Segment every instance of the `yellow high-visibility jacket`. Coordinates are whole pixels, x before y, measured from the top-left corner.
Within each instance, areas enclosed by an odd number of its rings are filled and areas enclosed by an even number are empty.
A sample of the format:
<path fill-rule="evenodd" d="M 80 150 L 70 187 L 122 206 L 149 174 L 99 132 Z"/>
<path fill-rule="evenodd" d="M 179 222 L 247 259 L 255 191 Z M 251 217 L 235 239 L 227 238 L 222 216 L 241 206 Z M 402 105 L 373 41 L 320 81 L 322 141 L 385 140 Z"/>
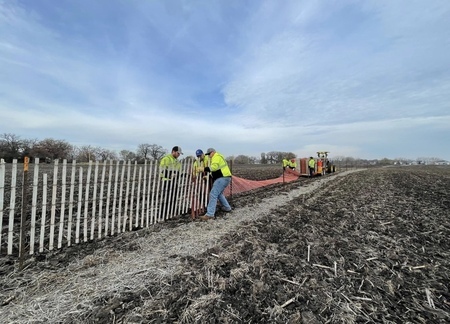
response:
<path fill-rule="evenodd" d="M 225 159 L 222 155 L 217 152 L 215 152 L 211 159 L 210 164 L 210 166 L 205 168 L 206 173 L 207 172 L 211 172 L 211 173 L 213 180 L 223 177 L 231 177 L 232 175 L 227 163 Z"/>
<path fill-rule="evenodd" d="M 160 162 L 160 177 L 164 180 L 169 180 L 174 176 L 180 171 L 181 171 L 181 162 L 180 162 L 170 153 L 163 157 Z"/>
<path fill-rule="evenodd" d="M 315 168 L 315 160 L 314 159 L 310 159 L 308 163 L 310 169 L 311 168 Z"/>
<path fill-rule="evenodd" d="M 295 162 L 289 161 L 289 167 L 293 169 L 295 169 L 297 166 L 296 160 L 293 161 Z"/>
<path fill-rule="evenodd" d="M 199 158 L 196 159 L 193 164 L 192 170 L 192 174 L 193 176 L 197 176 L 200 172 L 197 170 L 199 166 L 200 167 L 204 167 L 204 168 L 209 166 L 209 156 L 205 155 L 203 159 Z"/>

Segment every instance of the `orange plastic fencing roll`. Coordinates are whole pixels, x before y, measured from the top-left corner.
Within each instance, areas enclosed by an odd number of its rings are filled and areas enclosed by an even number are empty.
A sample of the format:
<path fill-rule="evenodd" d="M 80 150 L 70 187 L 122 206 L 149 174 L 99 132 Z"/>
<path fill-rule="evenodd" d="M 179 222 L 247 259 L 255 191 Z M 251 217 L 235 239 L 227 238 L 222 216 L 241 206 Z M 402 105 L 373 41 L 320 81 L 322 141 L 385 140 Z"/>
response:
<path fill-rule="evenodd" d="M 278 178 L 257 181 L 255 180 L 249 180 L 235 176 L 232 176 L 232 184 L 225 189 L 224 195 L 228 197 L 231 195 L 240 193 L 248 191 L 277 183 L 289 182 L 299 179 L 300 173 L 294 170 L 286 169 L 284 172 L 284 178 L 282 173 Z"/>

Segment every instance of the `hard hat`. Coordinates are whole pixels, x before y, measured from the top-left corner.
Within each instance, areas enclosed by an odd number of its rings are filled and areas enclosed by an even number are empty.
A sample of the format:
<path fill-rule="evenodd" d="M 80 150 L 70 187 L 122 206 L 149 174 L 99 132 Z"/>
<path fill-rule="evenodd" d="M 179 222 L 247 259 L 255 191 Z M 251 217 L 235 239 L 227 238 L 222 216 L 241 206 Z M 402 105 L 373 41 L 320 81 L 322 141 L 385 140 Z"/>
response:
<path fill-rule="evenodd" d="M 196 156 L 199 157 L 203 154 L 203 151 L 200 149 L 199 148 L 196 152 Z"/>

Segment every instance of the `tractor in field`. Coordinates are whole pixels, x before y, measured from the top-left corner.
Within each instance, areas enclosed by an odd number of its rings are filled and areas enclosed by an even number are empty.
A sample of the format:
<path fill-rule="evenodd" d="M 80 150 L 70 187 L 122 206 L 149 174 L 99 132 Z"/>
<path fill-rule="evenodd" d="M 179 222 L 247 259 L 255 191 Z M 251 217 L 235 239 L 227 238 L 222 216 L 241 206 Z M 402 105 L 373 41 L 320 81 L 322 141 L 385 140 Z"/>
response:
<path fill-rule="evenodd" d="M 328 158 L 328 156 L 329 152 L 325 151 L 318 151 L 317 154 L 318 159 L 317 160 L 317 174 L 320 175 L 326 175 L 324 174 L 335 172 L 335 165 L 332 164 Z"/>

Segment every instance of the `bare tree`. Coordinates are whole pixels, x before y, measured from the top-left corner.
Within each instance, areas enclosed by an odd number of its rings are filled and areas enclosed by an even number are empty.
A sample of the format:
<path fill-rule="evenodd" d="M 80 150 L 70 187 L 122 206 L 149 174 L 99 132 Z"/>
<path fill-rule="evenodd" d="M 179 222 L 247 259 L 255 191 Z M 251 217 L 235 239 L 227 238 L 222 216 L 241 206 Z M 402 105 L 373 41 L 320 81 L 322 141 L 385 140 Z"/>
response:
<path fill-rule="evenodd" d="M 275 164 L 282 163 L 283 158 L 290 159 L 296 158 L 296 156 L 294 153 L 290 152 L 271 151 L 266 154 L 266 158 L 267 164 Z"/>
<path fill-rule="evenodd" d="M 90 145 L 86 145 L 79 148 L 76 160 L 80 162 L 83 162 L 96 161 L 98 156 L 101 149 L 98 147 L 94 147 Z"/>
<path fill-rule="evenodd" d="M 234 159 L 234 163 L 239 164 L 255 164 L 255 161 L 256 159 L 257 158 L 244 155 L 239 155 Z"/>
<path fill-rule="evenodd" d="M 12 162 L 13 159 L 21 159 L 26 154 L 28 154 L 29 144 L 27 141 L 23 140 L 17 135 L 9 133 L 5 133 L 0 136 L 0 157 L 4 159 L 7 162 Z"/>
<path fill-rule="evenodd" d="M 63 140 L 56 140 L 52 138 L 48 138 L 43 140 L 36 143 L 33 146 L 31 151 L 33 156 L 41 158 L 47 158 L 52 160 L 59 159 L 67 159 L 70 155 L 72 149 L 72 145 L 67 142 Z"/>
<path fill-rule="evenodd" d="M 99 159 L 103 161 L 110 160 L 116 160 L 118 157 L 117 153 L 114 151 L 106 149 L 100 149 L 98 153 Z"/>
<path fill-rule="evenodd" d="M 121 159 L 125 161 L 131 160 L 135 160 L 136 158 L 136 154 L 134 152 L 127 150 L 121 150 L 119 154 Z"/>
<path fill-rule="evenodd" d="M 167 154 L 167 150 L 162 147 L 162 146 L 156 144 L 152 144 L 148 146 L 148 153 L 146 157 L 147 158 L 152 159 L 156 161 L 160 159 L 166 154 Z"/>
<path fill-rule="evenodd" d="M 263 151 L 263 153 L 261 153 L 261 157 L 260 162 L 262 164 L 267 164 L 267 160 L 266 155 Z"/>

